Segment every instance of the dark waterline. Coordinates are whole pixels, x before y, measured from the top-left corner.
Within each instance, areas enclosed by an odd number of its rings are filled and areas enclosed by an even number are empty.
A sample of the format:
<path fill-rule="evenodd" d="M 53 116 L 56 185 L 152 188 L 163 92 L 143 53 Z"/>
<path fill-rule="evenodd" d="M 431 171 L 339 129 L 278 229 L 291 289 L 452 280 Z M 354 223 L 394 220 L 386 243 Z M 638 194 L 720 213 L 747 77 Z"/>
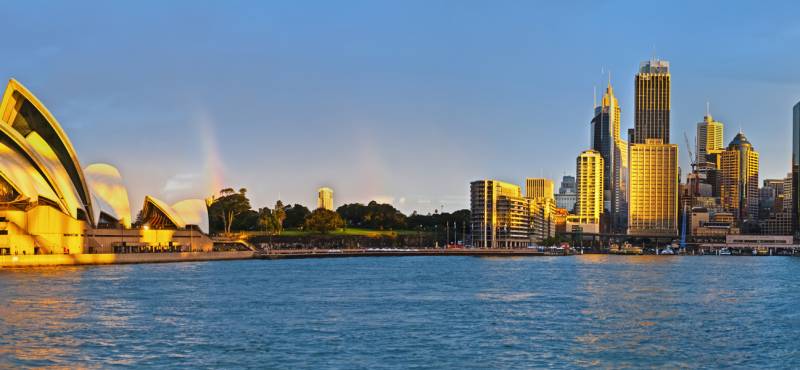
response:
<path fill-rule="evenodd" d="M 416 257 L 248 261 L 0 270 L 0 367 L 84 366 L 88 367 L 335 368 L 425 368 L 636 367 L 800 367 L 798 348 L 800 341 L 800 259 L 784 257 L 679 257 L 586 255 L 573 257 L 498 258 L 447 257 Z"/>

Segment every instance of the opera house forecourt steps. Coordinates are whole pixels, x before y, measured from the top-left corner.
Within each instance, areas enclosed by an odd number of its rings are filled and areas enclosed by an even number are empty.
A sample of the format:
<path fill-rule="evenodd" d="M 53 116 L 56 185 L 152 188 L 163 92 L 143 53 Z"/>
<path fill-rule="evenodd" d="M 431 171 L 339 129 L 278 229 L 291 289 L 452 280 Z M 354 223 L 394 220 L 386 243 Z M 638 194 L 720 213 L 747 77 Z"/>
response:
<path fill-rule="evenodd" d="M 214 252 L 214 241 L 208 236 L 209 224 L 206 200 L 188 199 L 170 205 L 152 196 L 145 197 L 139 222 L 133 223 L 128 195 L 120 172 L 110 164 L 100 163 L 82 167 L 71 143 L 56 119 L 39 100 L 18 81 L 11 78 L 0 102 L 0 267 L 189 261 L 252 258 L 253 251 Z"/>

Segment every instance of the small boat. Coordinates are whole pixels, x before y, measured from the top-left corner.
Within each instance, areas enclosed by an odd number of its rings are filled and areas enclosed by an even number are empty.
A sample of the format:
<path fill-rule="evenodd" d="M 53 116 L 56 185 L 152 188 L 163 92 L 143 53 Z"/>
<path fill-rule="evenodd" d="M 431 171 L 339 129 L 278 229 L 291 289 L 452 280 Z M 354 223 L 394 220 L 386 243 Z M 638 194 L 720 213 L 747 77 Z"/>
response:
<path fill-rule="evenodd" d="M 621 251 L 621 254 L 630 255 L 628 254 L 639 255 L 643 254 L 643 252 L 642 248 L 634 246 L 627 242 L 623 244 L 623 247 Z"/>
<path fill-rule="evenodd" d="M 667 246 L 665 249 L 661 250 L 660 254 L 663 255 L 674 255 L 675 253 L 671 246 Z"/>
<path fill-rule="evenodd" d="M 723 248 L 719 250 L 719 255 L 723 255 L 730 256 L 732 254 L 729 248 Z"/>

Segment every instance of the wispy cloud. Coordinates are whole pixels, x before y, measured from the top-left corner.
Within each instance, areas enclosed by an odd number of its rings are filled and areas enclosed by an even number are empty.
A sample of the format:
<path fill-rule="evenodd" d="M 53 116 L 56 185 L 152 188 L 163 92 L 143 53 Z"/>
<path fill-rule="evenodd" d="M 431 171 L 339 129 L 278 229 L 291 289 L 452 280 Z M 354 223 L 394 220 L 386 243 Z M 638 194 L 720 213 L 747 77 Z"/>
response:
<path fill-rule="evenodd" d="M 174 175 L 168 179 L 162 189 L 162 193 L 167 197 L 170 197 L 184 194 L 198 188 L 202 180 L 200 174 L 196 173 L 180 173 Z"/>

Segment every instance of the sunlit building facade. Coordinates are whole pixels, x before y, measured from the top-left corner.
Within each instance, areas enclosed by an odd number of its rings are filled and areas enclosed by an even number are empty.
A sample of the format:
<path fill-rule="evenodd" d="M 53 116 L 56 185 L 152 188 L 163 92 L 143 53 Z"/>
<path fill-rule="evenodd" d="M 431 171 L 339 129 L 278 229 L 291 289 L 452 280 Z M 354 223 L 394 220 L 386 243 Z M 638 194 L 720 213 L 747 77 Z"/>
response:
<path fill-rule="evenodd" d="M 595 115 L 591 122 L 592 128 L 592 148 L 600 153 L 604 162 L 604 177 L 603 181 L 604 195 L 604 208 L 609 216 L 611 231 L 624 232 L 626 228 L 628 207 L 627 203 L 628 163 L 628 142 L 620 137 L 620 128 L 621 112 L 617 98 L 614 95 L 610 80 L 599 106 L 595 107 Z"/>
<path fill-rule="evenodd" d="M 334 211 L 333 202 L 333 189 L 326 187 L 318 188 L 317 208 L 325 209 L 330 211 Z"/>
<path fill-rule="evenodd" d="M 742 132 L 739 132 L 730 143 L 727 148 L 721 155 L 721 201 L 724 209 L 734 214 L 740 223 L 746 220 L 756 220 L 758 216 L 759 198 L 759 153 L 755 151 L 752 145 L 747 139 Z"/>
<path fill-rule="evenodd" d="M 157 227 L 133 228 L 130 206 L 121 175 L 114 167 L 106 164 L 94 164 L 82 169 L 71 143 L 58 122 L 40 101 L 17 81 L 11 79 L 0 103 L 0 253 L 13 255 L 102 253 L 132 251 L 186 251 L 211 250 L 214 245 L 204 232 L 208 230 L 207 209 L 183 208 L 184 216 L 195 219 L 205 218 L 206 222 L 188 225 L 184 222 L 175 223 L 161 230 Z M 181 219 L 180 211 L 165 210 L 161 214 Z M 141 221 L 145 224 L 153 219 L 145 217 Z M 195 215 L 196 211 L 205 215 Z"/>
<path fill-rule="evenodd" d="M 644 144 L 632 144 L 630 151 L 630 188 L 628 234 L 633 235 L 677 236 L 678 226 L 678 146 L 673 144 L 665 144 L 659 139 L 648 139 Z"/>
<path fill-rule="evenodd" d="M 577 183 L 578 195 L 575 212 L 577 217 L 572 219 L 574 223 L 587 224 L 599 225 L 604 208 L 603 182 L 604 180 L 604 161 L 602 155 L 597 150 L 586 150 L 579 155 L 576 162 Z"/>
<path fill-rule="evenodd" d="M 647 139 L 659 139 L 666 144 L 670 142 L 671 79 L 669 62 L 661 60 L 652 60 L 641 63 L 639 72 L 635 77 L 635 126 L 633 142 L 638 144 L 645 143 Z"/>
<path fill-rule="evenodd" d="M 526 178 L 526 191 L 525 196 L 530 199 L 545 198 L 554 199 L 554 183 L 552 180 L 544 178 Z"/>
<path fill-rule="evenodd" d="M 556 204 L 554 190 L 554 181 L 544 178 L 526 178 L 526 198 L 528 199 L 530 208 L 529 212 L 531 220 L 531 225 L 530 238 L 533 243 L 538 243 L 548 238 L 555 236 L 555 214 Z"/>
<path fill-rule="evenodd" d="M 530 240 L 534 243 L 539 243 L 556 235 L 556 207 L 555 200 L 551 197 L 537 197 L 539 198 L 529 199 L 530 213 L 531 222 L 530 225 Z"/>
<path fill-rule="evenodd" d="M 793 108 L 793 132 L 792 155 L 792 162 L 791 191 L 789 192 L 791 200 L 792 228 L 796 238 L 800 238 L 800 101 Z"/>
<path fill-rule="evenodd" d="M 704 117 L 703 121 L 697 123 L 696 136 L 696 161 L 698 169 L 717 168 L 717 161 L 715 155 L 719 154 L 724 148 L 723 136 L 724 132 L 724 126 L 722 122 L 715 121 L 711 115 L 707 113 Z"/>
<path fill-rule="evenodd" d="M 522 197 L 521 190 L 518 185 L 500 181 L 487 179 L 475 181 L 470 184 L 471 204 L 471 225 L 473 245 L 480 248 L 515 248 L 526 247 L 530 241 L 530 230 L 531 224 L 530 211 L 531 207 L 529 199 Z"/>

